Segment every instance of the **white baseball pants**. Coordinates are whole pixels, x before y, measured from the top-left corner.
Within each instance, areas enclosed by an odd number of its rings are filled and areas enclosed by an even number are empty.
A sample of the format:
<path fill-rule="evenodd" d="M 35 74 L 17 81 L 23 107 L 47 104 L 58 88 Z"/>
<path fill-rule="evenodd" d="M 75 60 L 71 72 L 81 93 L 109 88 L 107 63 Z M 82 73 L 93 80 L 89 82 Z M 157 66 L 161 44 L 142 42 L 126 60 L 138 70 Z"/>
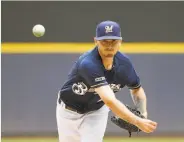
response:
<path fill-rule="evenodd" d="M 102 142 L 103 140 L 104 134 L 106 129 L 108 117 L 109 108 L 105 105 L 101 108 L 99 110 L 90 112 L 85 114 L 80 114 L 76 112 L 71 111 L 67 109 L 65 109 L 65 105 L 62 101 L 60 105 L 57 100 L 56 116 L 59 138 L 59 142 Z"/>

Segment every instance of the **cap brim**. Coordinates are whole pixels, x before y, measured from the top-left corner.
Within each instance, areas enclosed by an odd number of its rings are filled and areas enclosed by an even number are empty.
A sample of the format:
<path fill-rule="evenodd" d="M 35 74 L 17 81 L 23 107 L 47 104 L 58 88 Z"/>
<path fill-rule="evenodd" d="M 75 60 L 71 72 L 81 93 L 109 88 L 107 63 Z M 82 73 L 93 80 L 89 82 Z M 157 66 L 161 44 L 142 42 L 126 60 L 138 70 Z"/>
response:
<path fill-rule="evenodd" d="M 112 36 L 104 36 L 100 37 L 95 37 L 96 40 L 102 40 L 113 39 L 122 40 L 122 37 Z"/>

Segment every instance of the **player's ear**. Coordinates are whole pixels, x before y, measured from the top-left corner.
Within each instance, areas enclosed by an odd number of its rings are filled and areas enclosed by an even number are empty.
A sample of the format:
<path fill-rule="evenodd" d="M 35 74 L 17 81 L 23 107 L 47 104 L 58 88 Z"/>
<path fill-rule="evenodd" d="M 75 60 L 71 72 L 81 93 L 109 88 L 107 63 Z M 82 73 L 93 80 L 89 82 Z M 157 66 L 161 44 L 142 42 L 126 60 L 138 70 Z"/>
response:
<path fill-rule="evenodd" d="M 95 37 L 94 36 L 94 41 L 95 45 L 97 45 L 97 41 Z"/>
<path fill-rule="evenodd" d="M 120 40 L 119 44 L 120 42 L 120 47 L 123 42 L 123 40 Z"/>

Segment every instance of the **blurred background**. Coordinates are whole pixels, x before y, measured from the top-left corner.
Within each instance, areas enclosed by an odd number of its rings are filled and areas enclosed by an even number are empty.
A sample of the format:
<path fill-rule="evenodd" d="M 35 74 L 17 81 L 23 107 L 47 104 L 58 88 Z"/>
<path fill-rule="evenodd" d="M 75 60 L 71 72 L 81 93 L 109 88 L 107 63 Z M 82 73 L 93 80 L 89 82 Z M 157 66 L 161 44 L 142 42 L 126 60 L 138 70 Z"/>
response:
<path fill-rule="evenodd" d="M 183 105 L 184 95 L 183 91 L 184 85 L 184 6 L 184 2 L 165 1 L 161 2 L 157 1 L 120 1 L 112 2 L 108 1 L 104 2 L 86 2 L 82 1 L 78 2 L 65 1 L 42 1 L 38 2 L 34 1 L 2 1 L 2 17 L 1 21 L 2 27 L 2 53 L 1 58 L 2 76 L 1 99 L 2 97 L 1 118 L 1 135 L 4 142 L 17 141 L 56 141 L 57 131 L 55 113 L 57 93 L 66 79 L 70 68 L 82 53 L 94 47 L 93 38 L 95 35 L 95 28 L 98 23 L 105 20 L 112 20 L 117 22 L 121 25 L 124 42 L 120 51 L 128 55 L 134 64 L 135 68 L 141 79 L 142 85 L 147 95 L 148 101 L 148 108 L 149 118 L 158 122 L 158 128 L 154 133 L 150 134 L 140 133 L 138 137 L 135 133 L 131 141 L 138 141 L 137 137 L 143 142 L 148 137 L 151 142 L 150 137 L 157 138 L 164 136 L 164 138 L 171 137 L 167 141 L 172 140 L 184 142 L 184 116 Z M 120 141 L 130 141 L 130 139 L 114 138 L 123 136 L 128 138 L 128 133 L 108 121 L 108 124 L 105 136 L 105 142 Z M 134 105 L 126 87 L 121 92 L 117 93 L 117 97 L 125 104 Z M 46 30 L 44 37 L 36 38 L 32 33 L 32 27 L 37 24 L 42 24 Z M 34 138 L 42 136 L 41 140 Z M 164 139 L 157 139 L 157 141 L 164 141 Z M 112 114 L 111 112 L 109 118 Z"/>

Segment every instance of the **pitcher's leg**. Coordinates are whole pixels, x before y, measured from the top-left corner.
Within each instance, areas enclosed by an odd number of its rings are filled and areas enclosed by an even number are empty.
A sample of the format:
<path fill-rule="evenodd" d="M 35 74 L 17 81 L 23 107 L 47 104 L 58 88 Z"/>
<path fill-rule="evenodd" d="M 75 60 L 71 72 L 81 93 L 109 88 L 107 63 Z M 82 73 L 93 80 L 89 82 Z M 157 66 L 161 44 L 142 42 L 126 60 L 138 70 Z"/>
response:
<path fill-rule="evenodd" d="M 76 119 L 75 121 L 71 119 L 73 114 L 69 114 L 69 119 L 68 117 L 67 119 L 68 116 L 67 116 L 69 112 L 65 112 L 64 108 L 61 108 L 61 106 L 57 105 L 56 111 L 56 115 L 58 131 L 59 138 L 59 142 L 80 142 L 80 136 L 78 132 L 77 127 L 79 123 Z M 73 118 L 75 119 L 75 117 Z"/>
<path fill-rule="evenodd" d="M 101 110 L 96 111 L 92 113 L 87 114 L 84 118 L 79 130 L 81 135 L 81 142 L 102 142 L 103 140 L 104 134 L 106 129 L 108 117 L 108 112 L 110 111 L 105 108 L 106 106 L 102 108 L 101 109 Z"/>

